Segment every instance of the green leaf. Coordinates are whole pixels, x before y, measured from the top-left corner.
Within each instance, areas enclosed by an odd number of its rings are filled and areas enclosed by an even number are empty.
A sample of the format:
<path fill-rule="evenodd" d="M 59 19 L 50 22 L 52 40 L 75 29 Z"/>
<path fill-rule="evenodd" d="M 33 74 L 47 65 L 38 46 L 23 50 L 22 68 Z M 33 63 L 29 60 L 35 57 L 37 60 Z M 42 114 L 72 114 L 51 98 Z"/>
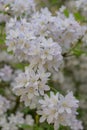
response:
<path fill-rule="evenodd" d="M 32 128 L 32 126 L 25 124 L 21 124 L 17 126 L 20 128 L 27 129 L 29 128 Z"/>
<path fill-rule="evenodd" d="M 79 49 L 75 49 L 74 51 L 73 49 L 73 54 L 77 56 L 80 56 L 85 53 L 83 50 Z"/>
<path fill-rule="evenodd" d="M 29 110 L 29 107 L 25 107 L 22 111 L 24 114 L 28 114 Z"/>
<path fill-rule="evenodd" d="M 5 30 L 5 24 L 4 23 L 0 23 L 0 44 L 4 44 L 5 42 L 6 37 Z"/>
<path fill-rule="evenodd" d="M 85 17 L 83 16 L 78 12 L 74 13 L 74 16 L 77 21 L 85 22 L 83 21 L 85 21 Z"/>
<path fill-rule="evenodd" d="M 50 4 L 55 4 L 59 1 L 57 0 L 48 0 L 52 3 Z"/>
<path fill-rule="evenodd" d="M 69 17 L 69 12 L 66 8 L 64 11 L 64 15 L 67 17 Z"/>
<path fill-rule="evenodd" d="M 60 125 L 60 126 L 59 130 L 70 130 L 70 128 L 65 126 Z"/>

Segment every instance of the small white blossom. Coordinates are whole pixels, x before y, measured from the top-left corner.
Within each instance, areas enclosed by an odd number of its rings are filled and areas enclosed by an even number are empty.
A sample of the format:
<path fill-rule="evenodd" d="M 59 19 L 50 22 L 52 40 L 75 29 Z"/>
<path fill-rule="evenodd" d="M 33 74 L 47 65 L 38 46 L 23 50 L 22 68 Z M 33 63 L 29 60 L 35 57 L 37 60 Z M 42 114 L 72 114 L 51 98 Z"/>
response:
<path fill-rule="evenodd" d="M 39 101 L 39 102 L 41 106 L 39 110 L 37 112 L 40 116 L 41 114 L 40 122 L 44 122 L 46 119 L 49 124 L 54 123 L 54 126 L 55 130 L 57 130 L 59 128 L 60 124 L 66 126 L 70 126 L 72 119 L 71 121 L 70 116 L 71 118 L 77 114 L 76 109 L 78 106 L 78 100 L 76 100 L 71 91 L 70 93 L 69 93 L 64 97 L 60 94 L 59 93 L 55 94 L 52 92 L 50 92 L 50 97 L 47 95 L 44 96 L 44 99 L 40 100 Z"/>
<path fill-rule="evenodd" d="M 12 114 L 10 115 L 12 116 L 8 117 L 8 119 L 11 125 L 12 124 L 23 124 L 24 122 L 23 115 L 24 117 L 23 113 L 17 112 L 16 115 Z"/>
<path fill-rule="evenodd" d="M 10 107 L 10 101 L 9 101 L 4 97 L 0 95 L 0 116 L 4 114 Z"/>
<path fill-rule="evenodd" d="M 19 58 L 20 61 L 27 61 L 32 64 L 33 67 L 37 66 L 41 66 L 42 64 L 47 68 L 45 69 L 50 69 L 55 68 L 57 71 L 61 64 L 63 59 L 62 58 L 62 54 L 61 56 L 62 50 L 61 48 L 56 41 L 55 43 L 52 38 L 47 38 L 43 37 L 36 33 L 36 29 L 37 30 L 34 26 L 34 24 L 31 20 L 31 22 L 27 22 L 25 19 L 21 19 L 21 21 L 17 21 L 16 19 L 12 20 L 7 25 L 7 39 L 6 43 L 8 47 L 8 51 L 13 51 L 15 55 Z"/>
<path fill-rule="evenodd" d="M 49 91 L 50 89 L 48 85 L 47 84 L 48 79 L 50 75 L 50 73 L 45 72 L 45 71 L 42 67 L 42 73 L 43 71 L 42 75 L 39 69 L 38 69 L 36 73 L 31 67 L 26 67 L 25 72 L 19 73 L 18 77 L 16 79 L 16 85 L 15 83 L 13 89 L 16 95 L 21 96 L 21 101 L 23 101 L 26 103 L 24 104 L 28 104 L 25 102 L 32 102 L 33 99 L 34 101 L 35 95 L 37 99 L 37 96 L 42 95 L 44 95 L 44 91 Z"/>
<path fill-rule="evenodd" d="M 34 0 L 16 0 L 11 3 L 13 4 L 10 4 L 11 8 L 11 10 L 14 12 L 12 13 L 16 15 L 19 16 L 24 13 L 27 14 L 31 14 L 31 11 L 32 13 L 34 9 L 35 11 L 35 4 Z"/>
<path fill-rule="evenodd" d="M 72 113 L 72 109 L 74 109 L 78 108 L 78 105 L 79 101 L 74 98 L 76 97 L 74 97 L 72 92 L 68 93 L 65 97 L 61 95 L 60 98 L 60 103 L 61 105 L 60 106 L 59 113 L 63 113 L 65 111 L 68 113 Z"/>
<path fill-rule="evenodd" d="M 27 115 L 25 119 L 25 124 L 32 126 L 34 125 L 34 120 L 31 115 Z"/>
<path fill-rule="evenodd" d="M 4 124 L 1 125 L 2 129 L 3 130 L 12 130 L 10 129 L 14 130 L 18 130 L 18 128 L 19 130 L 18 125 L 24 124 L 24 120 L 25 122 L 23 115 L 24 117 L 24 114 L 19 112 L 18 112 L 14 115 L 15 114 L 11 114 L 7 119 L 6 118 Z"/>
<path fill-rule="evenodd" d="M 81 12 L 83 16 L 87 16 L 87 1 L 85 0 L 76 0 L 75 4 L 76 4 L 77 9 Z"/>
<path fill-rule="evenodd" d="M 1 0 L 0 3 L 0 12 L 1 10 L 2 14 L 5 14 L 2 12 L 4 12 L 7 14 L 3 15 L 5 19 L 6 19 L 7 16 L 7 20 L 4 21 L 6 21 L 6 22 L 10 20 L 8 19 L 12 16 L 18 16 L 16 17 L 20 16 L 23 17 L 21 16 L 25 17 L 23 16 L 27 17 L 26 16 L 31 14 L 34 13 L 35 9 L 36 11 L 35 6 L 36 4 L 34 0 L 24 0 L 26 1 L 22 0 Z"/>
<path fill-rule="evenodd" d="M 4 81 L 11 81 L 12 79 L 12 71 L 13 71 L 11 67 L 6 65 L 5 64 L 4 68 L 1 68 L 0 71 L 0 78 Z"/>

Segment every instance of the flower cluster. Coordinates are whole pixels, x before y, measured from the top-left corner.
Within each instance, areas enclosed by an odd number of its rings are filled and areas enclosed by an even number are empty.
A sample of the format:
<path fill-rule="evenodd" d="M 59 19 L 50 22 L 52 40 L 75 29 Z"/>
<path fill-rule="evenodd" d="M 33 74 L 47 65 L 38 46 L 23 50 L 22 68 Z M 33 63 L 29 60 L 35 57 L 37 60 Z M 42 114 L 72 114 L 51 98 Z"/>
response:
<path fill-rule="evenodd" d="M 33 66 L 40 66 L 41 64 L 47 67 L 46 69 L 50 69 L 54 68 L 54 69 L 58 70 L 59 67 L 62 62 L 62 57 L 61 52 L 62 52 L 61 48 L 56 41 L 55 43 L 52 38 L 46 38 L 42 36 L 41 36 L 35 31 L 40 31 L 36 29 L 33 23 L 26 22 L 25 18 L 20 21 L 15 20 L 17 19 L 12 19 L 7 25 L 7 39 L 6 43 L 9 51 L 13 51 L 16 56 L 22 61 L 28 61 Z M 36 26 L 37 28 L 37 25 Z"/>
<path fill-rule="evenodd" d="M 75 64 L 74 60 L 73 60 L 67 64 L 67 56 L 71 51 L 71 54 L 77 53 L 72 50 L 77 45 L 80 43 L 86 32 L 86 26 L 82 25 L 77 21 L 72 13 L 68 13 L 66 8 L 67 7 L 63 6 L 53 13 L 47 7 L 38 9 L 35 0 L 0 0 L 0 8 L 1 13 L 0 17 L 2 17 L 1 21 L 6 20 L 6 29 L 5 27 L 6 35 L 6 43 L 7 49 L 13 56 L 10 55 L 4 52 L 0 52 L 0 60 L 2 63 L 0 67 L 0 83 L 6 88 L 4 92 L 2 92 L 7 98 L 0 96 L 1 103 L 0 110 L 1 114 L 0 115 L 0 126 L 1 130 L 12 130 L 10 129 L 17 130 L 22 129 L 26 130 L 30 126 L 34 125 L 34 121 L 31 116 L 30 113 L 34 112 L 33 115 L 36 124 L 45 122 L 46 120 L 48 124 L 53 124 L 55 130 L 58 130 L 60 126 L 69 126 L 73 130 L 83 130 L 82 122 L 76 119 L 76 117 L 78 114 L 77 110 L 79 106 L 79 102 L 74 96 L 72 92 L 69 92 L 64 96 L 58 92 L 57 88 L 58 84 L 57 83 L 62 84 L 66 87 L 66 82 L 67 82 L 67 86 L 72 86 L 72 78 L 68 76 L 64 77 L 64 74 L 71 73 L 70 69 L 74 70 L 73 69 L 73 64 Z M 79 86 L 78 79 L 78 75 L 81 71 L 73 71 L 74 77 L 73 79 L 75 79 L 77 84 L 76 83 L 77 88 Z M 21 69 L 16 69 L 20 64 L 24 66 L 19 67 Z M 64 64 L 63 73 L 61 70 Z M 81 64 L 81 67 L 84 68 L 84 65 Z M 78 6 L 78 4 L 79 0 L 76 2 Z M 80 77 L 82 81 L 82 76 L 80 76 Z M 36 112 L 38 115 L 34 115 Z M 64 80 L 69 80 L 65 82 Z M 7 110 L 10 108 L 9 112 Z M 54 80 L 56 83 L 54 84 Z M 10 93 L 12 96 L 10 97 Z M 53 92 L 56 91 L 56 93 Z M 12 106 L 9 105 L 12 104 Z M 25 105 L 25 110 L 24 108 Z"/>
<path fill-rule="evenodd" d="M 16 84 L 14 84 L 15 87 L 13 89 L 16 94 L 16 95 L 21 96 L 21 101 L 24 101 L 26 106 L 30 106 L 32 108 L 36 107 L 37 103 L 36 101 L 39 101 L 37 100 L 41 94 L 43 96 L 45 91 L 46 91 L 50 90 L 50 88 L 47 84 L 48 79 L 49 80 L 50 73 L 45 72 L 44 68 L 41 67 L 41 68 L 36 71 L 36 74 L 35 72 L 32 68 L 31 70 L 31 67 L 26 67 L 25 70 L 25 72 L 19 73 L 18 77 L 16 79 Z"/>
<path fill-rule="evenodd" d="M 16 59 L 13 55 L 9 54 L 5 51 L 0 51 L 0 62 L 4 62 L 10 64 L 14 63 L 12 64 L 18 63 L 17 57 Z"/>
<path fill-rule="evenodd" d="M 87 16 L 87 1 L 85 0 L 77 0 L 76 3 L 76 5 L 77 9 L 81 11 L 84 16 Z"/>
<path fill-rule="evenodd" d="M 59 125 L 70 126 L 72 129 L 77 130 L 82 129 L 81 123 L 79 123 L 81 122 L 77 123 L 78 121 L 76 119 L 76 114 L 77 114 L 76 110 L 78 107 L 78 100 L 76 100 L 72 93 L 73 92 L 69 92 L 65 97 L 62 95 L 58 93 L 54 94 L 53 92 L 50 92 L 50 97 L 47 95 L 45 95 L 43 100 L 39 100 L 39 102 L 41 105 L 40 111 L 39 109 L 37 112 L 37 113 L 43 117 L 40 118 L 40 122 L 44 122 L 46 119 L 49 124 L 53 123 L 54 125 L 54 129 L 57 130 L 59 127 Z M 75 124 L 73 123 L 74 121 L 75 123 Z M 79 127 L 76 127 L 77 126 Z"/>
<path fill-rule="evenodd" d="M 58 44 L 62 47 L 63 51 L 65 51 L 71 47 L 83 36 L 85 32 L 85 28 L 84 26 L 80 26 L 80 24 L 75 20 L 73 15 L 71 13 L 68 18 L 63 14 L 62 9 L 59 12 L 58 11 L 56 16 L 53 16 L 51 12 L 46 8 L 42 9 L 40 10 L 42 11 L 38 11 L 31 16 L 31 19 L 30 17 L 27 23 L 26 19 L 22 19 L 19 21 L 16 20 L 18 19 L 11 19 L 9 23 L 7 25 L 7 41 L 6 43 L 8 47 L 8 49 L 13 51 L 20 56 L 22 56 L 19 58 L 22 59 L 21 57 L 24 57 L 24 59 L 28 58 L 26 57 L 31 54 L 35 56 L 35 54 L 39 54 L 41 55 L 40 49 L 41 45 L 43 49 L 44 47 L 43 43 L 49 44 L 49 42 L 54 43 L 52 42 L 56 43 L 54 45 L 57 46 L 56 44 Z M 35 51 L 36 49 L 35 44 L 37 47 L 37 51 Z M 33 52 L 34 50 L 34 54 L 31 53 L 31 51 Z M 59 51 L 55 51 L 56 53 Z M 55 48 L 59 48 L 59 45 L 58 47 Z M 61 49 L 60 52 L 61 54 Z M 26 55 L 27 52 L 27 56 Z M 52 54 L 52 51 L 51 52 Z"/>
<path fill-rule="evenodd" d="M 32 13 L 34 10 L 35 12 L 35 4 L 34 0 L 24 0 L 26 1 L 22 0 L 14 0 L 16 1 L 12 0 L 1 0 L 0 2 L 1 10 L 0 8 L 1 11 L 5 11 L 8 15 L 18 16 L 22 15 L 21 16 L 25 14 L 28 15 Z"/>
<path fill-rule="evenodd" d="M 7 118 L 9 119 L 6 119 L 6 115 L 5 115 L 1 117 L 0 118 L 0 126 L 2 129 L 3 130 L 12 130 L 10 129 L 14 130 L 18 130 L 20 128 L 18 127 L 22 127 L 20 126 L 24 124 L 31 126 L 34 124 L 34 121 L 31 115 L 27 115 L 24 120 L 24 116 L 23 118 L 24 114 L 18 111 L 16 114 L 12 114 Z M 2 118 L 4 119 L 1 119 Z"/>

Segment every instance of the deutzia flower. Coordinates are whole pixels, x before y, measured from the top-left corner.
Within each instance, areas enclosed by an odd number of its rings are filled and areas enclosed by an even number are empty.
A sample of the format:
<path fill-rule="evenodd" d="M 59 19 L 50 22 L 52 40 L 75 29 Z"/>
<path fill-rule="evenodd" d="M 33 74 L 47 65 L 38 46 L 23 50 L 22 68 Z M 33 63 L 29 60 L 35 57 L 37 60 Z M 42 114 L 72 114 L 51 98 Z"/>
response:
<path fill-rule="evenodd" d="M 17 112 L 16 115 L 12 114 L 11 115 L 8 119 L 11 125 L 13 123 L 16 124 L 23 124 L 24 122 L 23 115 L 24 117 L 23 113 Z"/>
<path fill-rule="evenodd" d="M 31 115 L 27 115 L 25 119 L 25 124 L 32 126 L 34 125 L 34 120 Z"/>
<path fill-rule="evenodd" d="M 0 51 L 0 62 L 12 63 L 15 64 L 13 63 L 18 63 L 18 61 L 13 55 L 9 54 L 5 51 Z"/>
<path fill-rule="evenodd" d="M 30 62 L 32 65 L 33 66 L 37 66 L 35 65 L 39 66 L 43 65 L 45 68 L 46 69 L 50 71 L 52 69 L 56 69 L 54 70 L 58 71 L 58 69 L 62 63 L 63 62 L 63 58 L 61 54 L 62 53 L 62 49 L 61 48 L 58 44 L 59 43 L 54 42 L 51 38 L 47 39 L 46 39 L 42 37 L 38 40 L 40 40 L 40 44 L 39 42 L 35 47 L 32 47 L 32 52 L 31 50 L 30 55 L 34 56 L 33 57 L 30 61 Z"/>
<path fill-rule="evenodd" d="M 16 95 L 21 96 L 21 101 L 23 101 L 26 103 L 24 104 L 28 104 L 25 102 L 32 102 L 33 99 L 34 101 L 35 95 L 37 99 L 37 96 L 42 95 L 44 95 L 44 91 L 46 91 L 50 90 L 49 86 L 47 84 L 48 79 L 50 75 L 51 74 L 44 71 L 46 70 L 42 69 L 43 71 L 42 75 L 39 69 L 38 69 L 36 73 L 31 67 L 26 67 L 25 70 L 25 72 L 19 73 L 18 77 L 16 79 L 16 85 L 15 83 L 13 89 L 16 94 Z"/>
<path fill-rule="evenodd" d="M 11 67 L 7 65 L 4 66 L 4 67 L 0 69 L 0 78 L 4 81 L 11 81 L 13 76 L 12 74 L 12 70 L 13 71 Z"/>
<path fill-rule="evenodd" d="M 39 102 L 41 106 L 39 110 L 37 112 L 40 116 L 41 114 L 40 121 L 40 122 L 44 122 L 46 119 L 49 124 L 53 123 L 54 125 L 54 129 L 56 130 L 58 129 L 60 125 L 66 126 L 70 126 L 71 128 L 72 121 L 73 121 L 75 120 L 77 112 L 76 113 L 76 109 L 78 106 L 78 100 L 76 100 L 72 93 L 73 92 L 68 93 L 64 98 L 61 94 L 57 93 L 55 94 L 52 92 L 50 92 L 50 98 L 48 95 L 44 95 L 44 99 L 40 100 L 39 101 Z M 72 120 L 70 118 L 72 118 L 74 116 L 75 118 Z M 74 128 L 72 129 L 74 130 Z"/>
<path fill-rule="evenodd" d="M 19 111 L 17 111 L 16 114 L 13 114 L 13 112 L 10 116 L 6 117 L 6 115 L 4 115 L 0 116 L 0 124 L 1 130 L 12 130 L 10 129 L 15 130 L 19 130 L 19 127 L 21 127 L 21 125 L 25 124 L 31 126 L 33 126 L 34 122 L 34 121 L 31 115 L 26 115 L 24 118 L 24 113 L 22 113 Z"/>
<path fill-rule="evenodd" d="M 35 10 L 35 5 L 36 5 L 34 0 L 24 0 L 26 1 L 22 0 L 1 0 L 0 3 L 0 8 L 1 6 L 0 10 L 3 11 L 5 11 L 7 13 L 7 17 L 9 13 L 11 16 L 18 16 L 16 17 L 20 16 L 23 16 L 23 14 L 26 18 L 26 16 L 32 14 Z"/>
<path fill-rule="evenodd" d="M 34 0 L 16 0 L 11 3 L 13 4 L 10 4 L 11 8 L 11 10 L 14 12 L 12 13 L 18 16 L 20 16 L 22 14 L 31 14 L 32 11 L 35 10 L 35 4 Z"/>
<path fill-rule="evenodd" d="M 6 116 L 7 115 L 3 114 L 1 115 L 0 116 L 0 127 L 5 125 L 6 121 L 7 123 L 6 117 Z"/>
<path fill-rule="evenodd" d="M 35 34 L 39 36 L 43 36 L 48 38 L 49 37 L 53 38 L 53 40 L 54 40 L 58 43 L 59 43 L 62 48 L 64 52 L 71 48 L 84 34 L 86 30 L 85 28 L 86 28 L 85 26 L 81 26 L 75 19 L 73 15 L 74 14 L 69 14 L 69 17 L 66 17 L 63 12 L 66 8 L 65 7 L 61 7 L 60 9 L 54 17 L 51 12 L 46 8 L 42 9 L 39 11 L 33 14 L 33 17 L 32 15 L 31 20 L 33 24 L 35 30 Z"/>
<path fill-rule="evenodd" d="M 83 14 L 81 15 L 87 16 L 87 1 L 85 0 L 76 0 L 75 2 L 77 9 Z"/>
<path fill-rule="evenodd" d="M 32 64 L 33 67 L 37 66 L 41 66 L 41 65 L 45 66 L 46 69 L 50 69 L 49 70 L 54 68 L 57 71 L 61 64 L 63 59 L 62 58 L 62 54 L 61 56 L 62 50 L 61 48 L 56 41 L 55 43 L 52 38 L 47 38 L 43 37 L 36 33 L 37 28 L 34 28 L 33 22 L 28 22 L 24 19 L 22 19 L 19 21 L 18 22 L 15 18 L 14 20 L 11 20 L 10 23 L 7 24 L 7 38 L 6 43 L 8 47 L 8 51 L 13 51 L 14 54 L 18 57 L 20 61 L 27 61 Z"/>
<path fill-rule="evenodd" d="M 60 67 L 63 60 L 62 54 L 62 50 L 64 52 L 69 49 L 83 36 L 85 32 L 85 28 L 82 26 L 75 20 L 73 15 L 71 14 L 67 18 L 63 13 L 63 12 L 65 8 L 62 8 L 54 15 L 46 8 L 36 11 L 31 17 L 23 18 L 22 17 L 18 19 L 16 18 L 11 19 L 7 24 L 6 31 L 7 35 L 6 40 L 6 44 L 8 47 L 8 51 L 12 51 L 15 56 L 21 61 L 27 61 L 28 64 L 29 62 L 29 67 L 25 67 L 25 71 L 24 72 L 20 72 L 16 78 L 13 89 L 14 93 L 18 96 L 20 96 L 20 102 L 24 101 L 25 106 L 29 106 L 31 108 L 36 108 L 36 106 L 38 110 L 37 112 L 40 116 L 41 114 L 40 122 L 44 122 L 45 120 L 50 124 L 54 124 L 54 129 L 56 130 L 58 129 L 60 125 L 66 126 L 70 126 L 73 129 L 75 129 L 77 124 L 79 123 L 79 127 L 76 129 L 82 129 L 81 124 L 76 119 L 76 115 L 77 115 L 76 109 L 78 108 L 78 100 L 76 100 L 71 91 L 65 97 L 62 95 L 58 93 L 54 94 L 53 92 L 50 92 L 50 96 L 46 95 L 45 92 L 49 92 L 50 88 L 47 83 L 49 79 L 51 74 L 47 72 L 48 70 L 52 72 L 53 72 L 53 70 L 57 71 Z M 14 13 L 20 14 L 27 15 L 25 12 L 27 12 L 28 6 L 28 2 L 26 5 L 23 0 L 22 2 L 16 0 L 11 7 Z M 75 125 L 73 125 L 74 120 L 75 121 Z M 14 124 L 14 129 L 16 129 L 15 126 Z M 45 98 L 43 99 L 41 101 L 41 98 Z M 20 7 L 19 9 L 19 5 L 20 3 Z M 23 8 L 23 10 L 20 9 Z"/>
<path fill-rule="evenodd" d="M 52 32 L 52 34 L 54 37 L 55 41 L 59 43 L 63 50 L 63 52 L 64 52 L 68 51 L 71 47 L 75 45 L 80 38 L 85 34 L 86 28 L 85 26 L 81 26 L 75 19 L 73 15 L 74 14 L 69 14 L 69 17 L 64 16 L 64 15 L 63 13 L 59 11 L 58 13 L 57 11 L 57 16 L 55 18 L 54 26 L 51 27 L 53 28 L 50 28 Z"/>
<path fill-rule="evenodd" d="M 60 103 L 61 105 L 60 106 L 59 113 L 63 113 L 65 111 L 68 113 L 72 113 L 72 110 L 78 108 L 78 105 L 79 101 L 74 98 L 76 97 L 74 97 L 72 92 L 69 92 L 65 97 L 61 95 L 60 96 Z"/>
<path fill-rule="evenodd" d="M 18 128 L 19 130 L 18 125 L 24 124 L 24 120 L 25 122 L 23 115 L 24 117 L 24 114 L 20 112 L 16 112 L 15 116 L 14 114 L 11 114 L 7 119 L 6 121 L 5 119 L 5 124 L 3 124 L 1 125 L 2 129 L 3 130 L 12 130 L 10 129 L 14 130 L 18 130 Z"/>
<path fill-rule="evenodd" d="M 9 101 L 4 97 L 0 95 L 0 115 L 1 115 L 7 111 L 10 107 L 10 101 Z"/>

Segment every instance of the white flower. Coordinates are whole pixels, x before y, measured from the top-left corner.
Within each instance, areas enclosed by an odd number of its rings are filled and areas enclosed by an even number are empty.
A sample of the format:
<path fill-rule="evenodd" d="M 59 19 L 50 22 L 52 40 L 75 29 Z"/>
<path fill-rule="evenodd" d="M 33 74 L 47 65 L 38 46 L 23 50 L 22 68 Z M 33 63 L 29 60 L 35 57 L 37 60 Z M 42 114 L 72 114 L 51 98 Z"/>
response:
<path fill-rule="evenodd" d="M 12 13 L 18 16 L 19 16 L 24 13 L 27 14 L 31 14 L 32 11 L 35 10 L 35 4 L 34 0 L 24 0 L 26 1 L 22 0 L 16 0 L 14 1 L 10 4 L 11 8 L 11 10 L 14 12 Z"/>
<path fill-rule="evenodd" d="M 46 82 L 48 81 L 50 76 L 51 76 L 51 73 L 50 72 L 46 72 L 46 71 L 43 66 L 40 66 L 38 70 L 37 71 L 38 74 L 41 80 L 41 81 Z"/>
<path fill-rule="evenodd" d="M 6 119 L 6 115 L 5 114 L 1 114 L 3 115 L 0 115 L 0 125 L 1 127 L 4 126 L 7 121 Z"/>
<path fill-rule="evenodd" d="M 4 62 L 12 64 L 12 63 L 15 64 L 13 63 L 18 63 L 18 61 L 13 55 L 9 54 L 5 51 L 1 51 L 0 54 L 0 62 Z"/>
<path fill-rule="evenodd" d="M 73 117 L 70 116 L 70 121 L 71 120 L 70 124 L 69 124 L 72 130 L 83 130 L 82 122 L 76 119 L 75 116 L 71 116 Z"/>
<path fill-rule="evenodd" d="M 8 119 L 10 124 L 15 124 L 15 125 L 19 124 L 23 124 L 24 122 L 24 120 L 23 115 L 24 117 L 23 113 L 18 112 L 17 111 L 15 115 L 13 114 L 12 113 L 10 117 L 8 117 Z"/>
<path fill-rule="evenodd" d="M 9 101 L 4 97 L 0 95 L 0 115 L 3 115 L 10 107 L 10 101 Z"/>
<path fill-rule="evenodd" d="M 50 88 L 47 84 L 48 79 L 50 75 L 50 73 L 44 72 L 46 71 L 42 68 L 41 67 L 39 71 L 39 68 L 35 73 L 35 69 L 34 71 L 31 67 L 26 67 L 25 70 L 25 72 L 19 73 L 18 77 L 16 77 L 16 83 L 14 85 L 13 90 L 16 95 L 21 96 L 21 101 L 24 101 L 26 105 L 28 103 L 29 105 L 30 103 L 31 105 L 32 99 L 33 101 L 36 96 L 36 100 L 38 96 L 43 95 L 44 95 L 45 90 L 46 91 L 49 91 L 50 89 Z M 42 70 L 40 73 L 41 68 Z M 42 71 L 42 75 L 41 73 Z"/>
<path fill-rule="evenodd" d="M 16 114 L 13 114 L 13 113 L 9 116 L 4 115 L 0 116 L 0 124 L 1 130 L 19 130 L 19 127 L 24 124 L 28 125 L 33 126 L 34 122 L 34 121 L 31 115 L 26 115 L 26 117 L 24 117 L 24 113 L 22 113 L 19 111 L 17 111 Z"/>
<path fill-rule="evenodd" d="M 78 105 L 79 101 L 74 98 L 76 97 L 74 97 L 72 92 L 69 92 L 65 97 L 61 95 L 60 98 L 60 103 L 61 105 L 60 106 L 59 113 L 63 113 L 65 111 L 68 113 L 72 113 L 72 110 L 78 108 Z"/>
<path fill-rule="evenodd" d="M 6 16 L 8 16 L 9 19 L 9 15 L 8 14 L 10 14 L 10 18 L 12 15 L 13 17 L 16 16 L 18 17 L 19 16 L 23 17 L 21 16 L 25 17 L 24 16 L 26 17 L 28 14 L 28 16 L 33 13 L 34 13 L 35 9 L 36 11 L 35 6 L 36 4 L 34 0 L 24 0 L 26 1 L 22 0 L 1 0 L 0 3 L 0 9 L 2 13 L 3 11 L 7 13 L 7 15 L 3 15 Z M 7 22 L 9 20 L 8 18 Z"/>
<path fill-rule="evenodd" d="M 3 125 L 3 122 L 1 126 L 2 128 L 2 130 L 12 130 L 10 129 L 14 130 L 18 130 L 18 128 L 19 130 L 18 125 L 24 124 L 25 121 L 23 115 L 24 117 L 24 114 L 20 112 L 16 112 L 15 116 L 14 114 L 12 114 L 8 117 L 5 117 L 5 121 Z M 2 119 L 1 121 L 3 121 Z"/>
<path fill-rule="evenodd" d="M 14 54 L 18 57 L 20 61 L 27 61 L 32 64 L 33 67 L 40 66 L 43 64 L 46 68 L 47 69 L 54 69 L 58 70 L 61 64 L 63 59 L 62 58 L 62 54 L 61 56 L 62 50 L 60 46 L 59 46 L 57 42 L 53 42 L 55 41 L 51 38 L 46 38 L 38 34 L 39 30 L 37 33 L 36 30 L 37 30 L 34 26 L 35 23 L 33 23 L 32 20 L 30 22 L 28 22 L 24 19 L 20 19 L 22 20 L 18 21 L 16 19 L 12 20 L 7 25 L 7 38 L 6 43 L 8 47 L 8 51 L 13 51 Z M 36 25 L 35 25 L 36 27 L 38 26 Z M 50 63 L 50 68 L 49 66 Z"/>
<path fill-rule="evenodd" d="M 77 113 L 76 110 L 76 109 L 78 106 L 78 100 L 76 100 L 74 96 L 73 97 L 72 92 L 68 93 L 65 97 L 65 99 L 61 94 L 57 93 L 55 94 L 52 92 L 50 92 L 50 98 L 48 95 L 44 95 L 44 99 L 40 100 L 39 101 L 40 105 L 41 105 L 38 111 L 37 112 L 40 116 L 41 114 L 40 121 L 40 122 L 44 122 L 46 119 L 49 124 L 53 123 L 54 125 L 54 129 L 57 130 L 59 128 L 60 124 L 64 126 L 70 126 L 72 122 L 72 120 L 70 118 L 74 117 L 73 116 L 75 117 Z M 62 98 L 63 100 L 60 99 Z M 74 122 L 74 119 L 73 120 Z"/>
<path fill-rule="evenodd" d="M 32 126 L 34 125 L 34 120 L 31 115 L 27 115 L 25 119 L 25 124 Z"/>
<path fill-rule="evenodd" d="M 28 96 L 25 94 L 23 94 L 20 99 L 21 102 L 24 102 L 25 106 L 30 107 L 30 109 L 34 109 L 39 107 L 39 105 L 38 100 L 42 97 L 38 96 L 33 96 L 30 100 L 29 96 Z"/>
<path fill-rule="evenodd" d="M 57 108 L 58 110 L 57 106 L 59 93 L 58 95 L 58 92 L 55 96 L 54 93 L 53 94 L 51 91 L 50 96 L 49 98 L 48 95 L 46 95 L 44 96 L 44 100 L 40 100 L 39 102 L 41 105 L 41 110 L 37 111 L 38 114 L 43 116 L 40 118 L 40 122 L 42 122 L 46 120 L 47 118 L 47 122 L 50 123 L 55 122 L 53 121 L 57 118 L 58 114 Z"/>
<path fill-rule="evenodd" d="M 82 15 L 86 17 L 87 15 L 87 1 L 85 0 L 76 0 L 75 4 L 76 4 L 77 9 L 82 13 Z"/>
<path fill-rule="evenodd" d="M 0 69 L 0 78 L 4 81 L 11 81 L 12 79 L 12 71 L 13 71 L 11 67 L 7 65 L 4 66 L 4 67 Z"/>
<path fill-rule="evenodd" d="M 59 43 L 63 50 L 63 52 L 65 52 L 70 49 L 74 44 L 75 46 L 75 42 L 76 44 L 78 40 L 85 34 L 86 28 L 87 27 L 82 26 L 77 22 L 72 14 L 71 15 L 70 13 L 68 18 L 64 16 L 64 14 L 60 12 L 58 12 L 56 17 L 55 18 L 54 26 L 53 26 L 50 28 L 52 32 L 52 36 L 54 37 L 55 41 Z"/>
<path fill-rule="evenodd" d="M 7 22 L 9 18 L 9 16 L 8 15 L 0 14 L 0 23 L 5 22 Z"/>

